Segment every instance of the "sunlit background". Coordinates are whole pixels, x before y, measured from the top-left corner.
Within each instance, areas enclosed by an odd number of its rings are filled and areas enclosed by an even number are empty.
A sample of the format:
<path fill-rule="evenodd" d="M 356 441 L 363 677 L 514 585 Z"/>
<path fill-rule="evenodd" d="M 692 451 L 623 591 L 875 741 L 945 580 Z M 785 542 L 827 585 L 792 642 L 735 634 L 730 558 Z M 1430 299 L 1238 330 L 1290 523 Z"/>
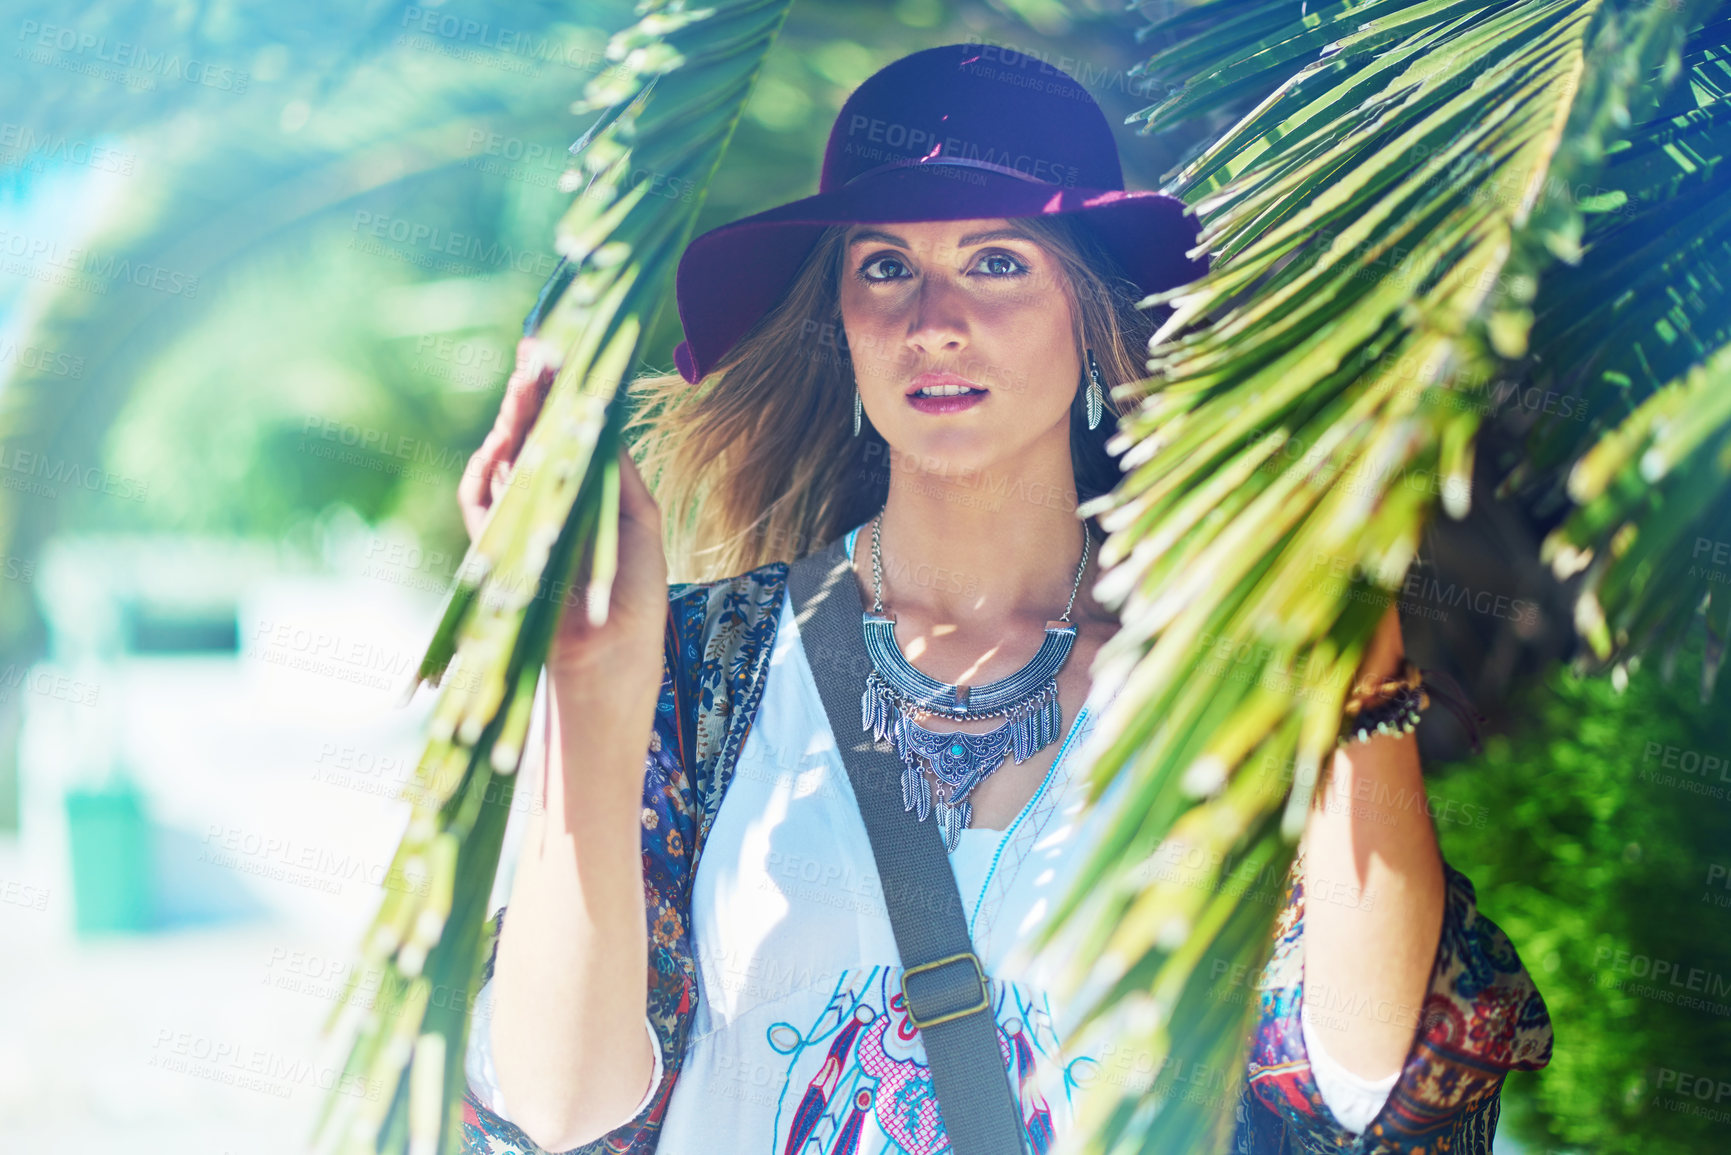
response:
<path fill-rule="evenodd" d="M 319 1041 L 408 814 L 396 795 L 415 769 L 431 690 L 401 703 L 466 543 L 454 497 L 460 472 L 494 417 L 522 321 L 549 273 L 566 148 L 586 127 L 568 107 L 603 66 L 607 36 L 633 20 L 629 3 L 246 3 L 5 6 L 0 101 L 0 1014 L 0 1150 L 248 1155 L 299 1151 L 338 1066 Z M 1639 1150 L 1627 1107 L 1678 1030 L 1731 1031 L 1731 1022 L 1648 1005 L 1619 1019 L 1594 991 L 1633 965 L 1601 944 L 1654 942 L 1635 923 L 1667 917 L 1642 888 L 1680 887 L 1665 863 L 1731 862 L 1731 746 L 1681 691 L 1635 686 L 1628 695 L 1559 686 L 1529 705 L 1501 696 L 1534 653 L 1566 636 L 1566 614 L 1505 570 L 1488 571 L 1501 610 L 1435 606 L 1474 654 L 1479 702 L 1504 730 L 1476 778 L 1437 774 L 1444 852 L 1479 883 L 1482 907 L 1513 936 L 1558 1021 L 1550 1100 L 1512 1079 L 1499 1152 L 1562 1110 L 1603 1113 L 1602 1150 Z M 1079 77 L 1116 123 L 1152 99 L 1134 74 L 1136 23 L 1115 0 L 801 2 L 776 47 L 703 209 L 700 230 L 814 191 L 824 138 L 845 95 L 887 61 L 930 45 L 977 39 L 1040 56 Z M 1150 188 L 1192 142 L 1156 140 L 1121 132 L 1128 185 Z M 1724 870 L 1701 879 L 1699 943 L 1731 944 L 1731 889 Z M 670 368 L 677 319 L 666 309 L 646 368 Z M 1618 738 L 1594 747 L 1589 716 Z"/>

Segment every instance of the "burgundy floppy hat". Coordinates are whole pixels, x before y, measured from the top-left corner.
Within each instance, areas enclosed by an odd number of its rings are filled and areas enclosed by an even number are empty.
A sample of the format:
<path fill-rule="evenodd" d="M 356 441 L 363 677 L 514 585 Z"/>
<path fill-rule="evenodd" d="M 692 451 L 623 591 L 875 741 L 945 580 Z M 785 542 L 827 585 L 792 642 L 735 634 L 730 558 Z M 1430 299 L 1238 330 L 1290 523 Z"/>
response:
<path fill-rule="evenodd" d="M 1145 295 L 1181 284 L 1207 271 L 1206 257 L 1191 258 L 1199 228 L 1181 200 L 1163 192 L 1125 191 L 1117 148 L 1105 115 L 1087 91 L 1068 74 L 1032 58 L 990 45 L 958 44 L 917 51 L 886 66 L 863 82 L 845 101 L 828 138 L 818 193 L 707 231 L 688 244 L 676 270 L 676 302 L 685 337 L 674 353 L 682 378 L 696 384 L 777 303 L 825 227 L 849 223 L 1034 217 L 1071 214 L 1098 237 Z"/>

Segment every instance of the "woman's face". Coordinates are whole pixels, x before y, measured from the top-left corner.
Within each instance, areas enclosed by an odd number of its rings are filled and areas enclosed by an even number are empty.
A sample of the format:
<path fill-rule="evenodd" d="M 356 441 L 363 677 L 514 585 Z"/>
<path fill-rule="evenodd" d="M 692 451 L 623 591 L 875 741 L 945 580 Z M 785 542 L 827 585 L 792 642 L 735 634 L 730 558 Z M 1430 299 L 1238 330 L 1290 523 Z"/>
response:
<path fill-rule="evenodd" d="M 952 475 L 964 471 L 1005 469 L 1041 440 L 1068 449 L 1070 411 L 1081 373 L 1066 279 L 1054 253 L 1005 219 L 855 225 L 848 232 L 839 292 L 842 320 L 864 411 L 897 455 L 910 455 L 921 470 Z M 984 392 L 974 398 L 921 398 L 914 391 L 928 385 L 965 384 Z"/>

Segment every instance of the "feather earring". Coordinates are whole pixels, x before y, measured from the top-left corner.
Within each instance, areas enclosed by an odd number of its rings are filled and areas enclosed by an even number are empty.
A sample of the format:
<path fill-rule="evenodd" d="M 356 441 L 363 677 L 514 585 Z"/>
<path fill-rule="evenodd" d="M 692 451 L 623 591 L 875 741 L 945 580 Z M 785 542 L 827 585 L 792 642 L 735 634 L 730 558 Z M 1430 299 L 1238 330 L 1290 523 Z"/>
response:
<path fill-rule="evenodd" d="M 1090 380 L 1086 392 L 1087 425 L 1090 430 L 1097 428 L 1101 419 L 1104 405 L 1104 396 L 1100 370 L 1092 350 L 1088 349 L 1087 354 Z"/>

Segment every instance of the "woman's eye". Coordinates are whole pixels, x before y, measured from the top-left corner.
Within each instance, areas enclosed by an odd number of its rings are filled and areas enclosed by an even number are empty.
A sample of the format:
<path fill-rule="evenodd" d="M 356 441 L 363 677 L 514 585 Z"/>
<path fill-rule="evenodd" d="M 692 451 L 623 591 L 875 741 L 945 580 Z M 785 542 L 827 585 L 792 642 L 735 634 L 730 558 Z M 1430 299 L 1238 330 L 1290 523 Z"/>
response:
<path fill-rule="evenodd" d="M 867 282 L 881 282 L 904 279 L 911 274 L 906 264 L 901 258 L 888 254 L 874 257 L 860 266 L 858 276 Z M 1022 275 L 1029 271 L 1027 265 L 1019 258 L 1007 252 L 987 253 L 978 259 L 975 268 L 991 278 L 998 279 Z"/>
<path fill-rule="evenodd" d="M 873 258 L 861 266 L 859 272 L 864 279 L 871 281 L 879 281 L 897 279 L 905 273 L 906 267 L 899 258 L 886 255 Z M 879 269 L 886 264 L 892 271 L 885 273 L 874 273 L 873 269 Z"/>
<path fill-rule="evenodd" d="M 995 277 L 1020 275 L 1027 271 L 1027 266 L 1018 258 L 1010 254 L 1001 252 L 985 254 L 976 267 L 985 266 L 988 273 Z"/>

